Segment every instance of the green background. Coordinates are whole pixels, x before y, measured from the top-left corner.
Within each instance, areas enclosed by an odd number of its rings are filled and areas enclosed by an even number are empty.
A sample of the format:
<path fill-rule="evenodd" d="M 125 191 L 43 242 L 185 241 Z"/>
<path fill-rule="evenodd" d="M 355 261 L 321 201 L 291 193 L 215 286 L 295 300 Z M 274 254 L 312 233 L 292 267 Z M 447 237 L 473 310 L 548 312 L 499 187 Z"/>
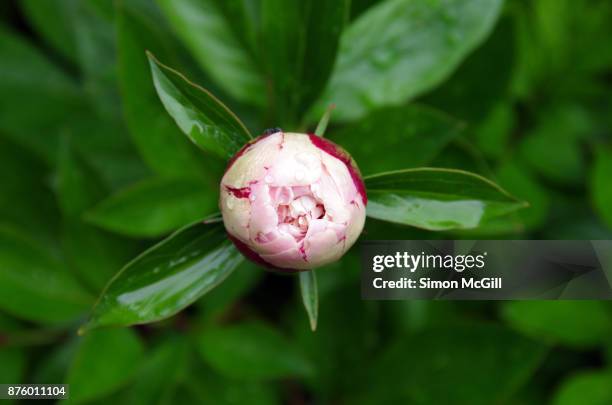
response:
<path fill-rule="evenodd" d="M 612 404 L 612 305 L 607 302 L 367 302 L 360 300 L 358 247 L 353 248 L 343 260 L 317 272 L 320 305 L 317 332 L 310 332 L 296 277 L 271 274 L 240 260 L 224 238 L 219 224 L 190 228 L 160 245 L 156 244 L 176 229 L 217 212 L 218 181 L 228 155 L 248 137 L 234 121 L 223 127 L 215 117 L 225 117 L 211 98 L 147 59 L 145 50 L 211 92 L 233 110 L 253 135 L 276 125 L 288 131 L 312 131 L 329 102 L 337 104 L 325 136 L 344 146 L 356 159 L 364 175 L 423 166 L 467 170 L 498 183 L 516 200 L 474 177 L 468 190 L 447 185 L 456 174 L 417 171 L 422 189 L 403 188 L 413 171 L 392 178 L 404 205 L 384 205 L 393 199 L 375 178 L 367 182 L 373 200 L 363 239 L 491 238 L 496 239 L 612 239 L 612 2 L 579 0 L 349 0 L 327 1 L 241 0 L 13 0 L 0 2 L 0 383 L 70 383 L 72 402 L 107 403 L 301 404 L 305 403 L 528 404 Z M 208 289 L 226 274 L 222 268 L 182 268 L 203 278 L 183 278 L 156 291 L 155 307 L 139 301 L 116 303 L 134 286 L 150 285 L 158 267 L 168 270 L 183 248 L 196 239 L 189 252 L 202 264 L 214 252 L 231 274 L 213 290 Z M 129 265 L 129 276 L 109 288 L 98 304 L 98 323 L 144 326 L 98 328 L 77 336 L 106 284 L 129 261 L 153 245 L 156 259 L 146 254 Z M 487 205 L 486 215 L 475 219 L 441 205 L 470 197 Z M 169 99 L 181 110 L 190 108 L 203 131 L 196 132 L 167 111 Z M 155 90 L 151 67 L 162 85 L 172 79 L 175 87 Z"/>

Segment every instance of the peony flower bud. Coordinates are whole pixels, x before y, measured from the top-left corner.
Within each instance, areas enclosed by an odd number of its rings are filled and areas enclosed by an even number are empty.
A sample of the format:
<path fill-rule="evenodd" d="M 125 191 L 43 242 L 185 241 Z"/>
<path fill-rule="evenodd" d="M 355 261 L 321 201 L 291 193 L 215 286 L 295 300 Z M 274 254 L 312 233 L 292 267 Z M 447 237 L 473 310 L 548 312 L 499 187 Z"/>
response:
<path fill-rule="evenodd" d="M 357 167 L 349 154 L 332 142 L 315 135 L 277 132 L 270 134 L 265 134 L 247 144 L 232 158 L 221 181 L 220 205 L 224 223 L 230 238 L 246 257 L 266 267 L 279 271 L 289 272 L 312 269 L 338 260 L 356 240 L 363 229 L 367 199 L 364 185 Z"/>

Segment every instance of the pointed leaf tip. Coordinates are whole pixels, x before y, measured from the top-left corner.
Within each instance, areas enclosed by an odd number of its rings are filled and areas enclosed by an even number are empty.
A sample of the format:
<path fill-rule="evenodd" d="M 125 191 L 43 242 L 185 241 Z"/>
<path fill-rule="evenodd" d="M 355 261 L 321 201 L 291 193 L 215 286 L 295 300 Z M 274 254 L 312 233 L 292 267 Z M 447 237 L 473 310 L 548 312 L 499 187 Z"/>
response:
<path fill-rule="evenodd" d="M 336 107 L 334 103 L 330 104 L 321 118 L 317 126 L 315 131 L 315 135 L 322 137 L 323 137 L 326 130 L 333 111 Z"/>
<path fill-rule="evenodd" d="M 310 326 L 312 331 L 316 331 L 318 316 L 318 291 L 315 270 L 308 271 L 299 273 L 300 289 L 304 306 L 309 319 Z"/>
<path fill-rule="evenodd" d="M 151 53 L 147 53 L 149 60 L 155 88 L 160 99 L 166 110 L 174 120 L 183 133 L 195 144 L 203 150 L 224 159 L 228 159 L 232 156 L 246 143 L 253 138 L 247 128 L 231 110 L 210 92 L 204 88 L 192 82 L 181 73 L 159 62 Z"/>

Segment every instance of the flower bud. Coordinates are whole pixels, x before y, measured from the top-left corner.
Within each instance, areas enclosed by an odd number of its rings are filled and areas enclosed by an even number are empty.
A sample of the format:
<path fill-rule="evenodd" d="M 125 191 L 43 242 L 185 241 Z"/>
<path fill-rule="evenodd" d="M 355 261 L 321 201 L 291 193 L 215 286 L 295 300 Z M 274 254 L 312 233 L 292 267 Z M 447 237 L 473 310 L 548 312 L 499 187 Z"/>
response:
<path fill-rule="evenodd" d="M 348 153 L 330 141 L 314 135 L 279 132 L 265 134 L 247 144 L 232 158 L 221 181 L 220 205 L 224 223 L 230 238 L 246 257 L 270 269 L 285 272 L 313 269 L 338 260 L 356 240 L 363 229 L 367 200 L 364 184 L 357 167 Z"/>

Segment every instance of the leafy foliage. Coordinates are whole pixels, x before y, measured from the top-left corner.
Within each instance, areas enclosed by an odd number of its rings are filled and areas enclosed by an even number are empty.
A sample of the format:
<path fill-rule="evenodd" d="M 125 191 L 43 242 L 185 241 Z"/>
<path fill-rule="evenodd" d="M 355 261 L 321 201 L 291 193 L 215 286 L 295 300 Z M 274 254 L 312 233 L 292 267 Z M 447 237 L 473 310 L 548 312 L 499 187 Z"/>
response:
<path fill-rule="evenodd" d="M 366 179 L 370 201 L 364 239 L 423 239 L 469 237 L 598 239 L 598 253 L 607 264 L 612 233 L 611 140 L 612 5 L 606 0 L 341 0 L 335 1 L 221 0 L 9 0 L 0 5 L 0 383 L 70 383 L 73 402 L 261 404 L 300 403 L 415 403 L 419 404 L 610 403 L 612 305 L 606 302 L 373 302 L 360 300 L 358 248 L 352 250 L 339 262 L 292 278 L 266 273 L 242 257 L 229 241 L 217 216 L 218 182 L 229 157 L 265 128 L 279 126 L 288 131 L 311 132 L 325 110 L 331 113 L 317 130 L 352 153 Z"/>
<path fill-rule="evenodd" d="M 220 373 L 229 377 L 258 380 L 308 374 L 311 369 L 307 359 L 288 341 L 274 329 L 259 322 L 248 322 L 229 327 L 211 328 L 201 334 L 198 338 L 199 351 L 204 360 Z"/>

